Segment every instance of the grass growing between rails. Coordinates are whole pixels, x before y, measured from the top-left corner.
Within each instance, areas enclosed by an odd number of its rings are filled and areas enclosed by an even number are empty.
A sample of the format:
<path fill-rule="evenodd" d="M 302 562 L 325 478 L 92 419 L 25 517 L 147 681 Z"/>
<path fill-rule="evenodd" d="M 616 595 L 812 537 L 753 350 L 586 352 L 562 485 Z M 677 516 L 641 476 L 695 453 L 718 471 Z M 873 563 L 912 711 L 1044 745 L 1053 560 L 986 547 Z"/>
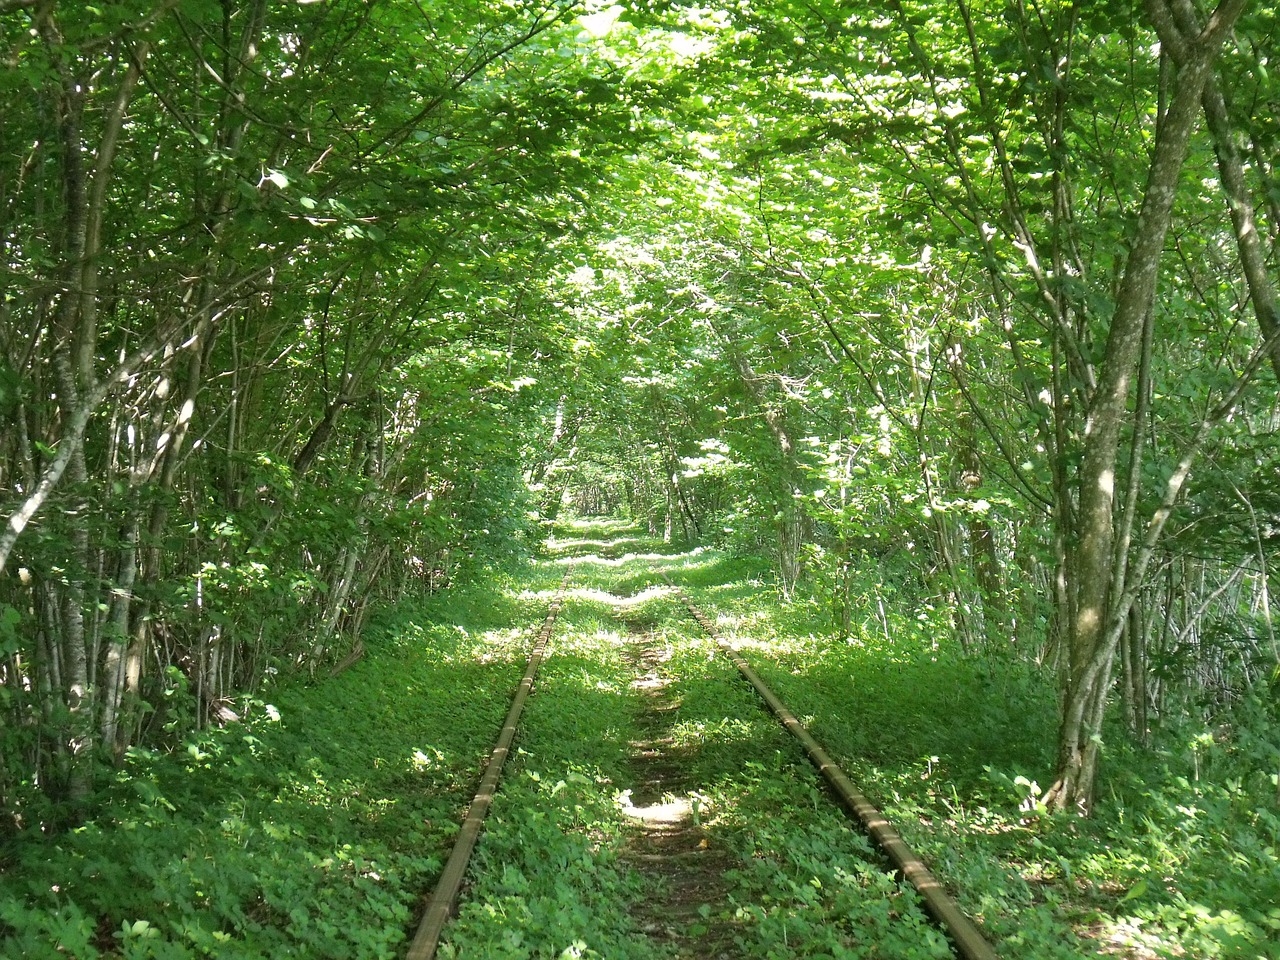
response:
<path fill-rule="evenodd" d="M 683 562 L 683 558 L 664 554 L 662 545 L 641 537 L 620 524 L 582 525 L 551 540 L 549 567 L 558 571 L 572 561 L 573 577 L 531 700 L 526 707 L 516 744 L 471 867 L 459 911 L 446 930 L 437 956 L 462 960 L 517 960 L 521 958 L 607 958 L 611 960 L 650 960 L 663 954 L 641 929 L 633 907 L 651 892 L 645 880 L 625 858 L 634 826 L 624 813 L 623 792 L 630 776 L 630 743 L 639 735 L 629 687 L 635 673 L 627 658 L 626 617 L 646 617 L 657 601 L 648 600 L 660 568 Z"/>
<path fill-rule="evenodd" d="M 938 625 L 905 618 L 843 642 L 828 637 L 825 614 L 806 604 L 781 607 L 764 584 L 705 584 L 692 594 L 797 714 L 957 896 L 963 908 L 981 921 L 1002 958 L 1059 958 L 1093 956 L 1280 959 L 1280 813 L 1275 804 L 1274 761 L 1280 735 L 1260 705 L 1246 705 L 1235 715 L 1231 741 L 1218 743 L 1204 730 L 1165 731 L 1159 748 L 1149 752 L 1125 748 L 1119 730 L 1109 746 L 1099 809 L 1092 820 L 1050 817 L 1036 809 L 1037 779 L 1051 770 L 1055 717 L 1052 678 L 1025 662 L 969 657 L 934 639 L 946 632 Z"/>
<path fill-rule="evenodd" d="M 1057 960 L 1082 956 L 1280 959 L 1280 817 L 1274 801 L 1275 722 L 1262 704 L 1240 709 L 1227 740 L 1199 731 L 1164 731 L 1161 749 L 1137 754 L 1110 745 L 1099 813 L 1092 821 L 1047 817 L 1035 809 L 1036 780 L 1050 770 L 1054 712 L 1052 679 L 1011 659 L 967 657 L 940 641 L 942 626 L 891 611 L 849 642 L 832 640 L 815 606 L 779 604 L 760 563 L 705 550 L 676 554 L 618 523 L 564 529 L 520 582 L 467 590 L 385 612 L 366 639 L 370 655 L 335 681 L 277 687 L 241 711 L 245 721 L 200 736 L 171 753 L 132 753 L 83 826 L 58 836 L 25 835 L 0 852 L 0 956 L 7 958 L 386 958 L 403 956 L 420 901 L 439 873 L 565 566 L 576 564 L 566 601 L 455 919 L 438 954 L 450 960 L 713 958 L 723 946 L 735 957 L 923 960 L 949 956 L 949 946 L 821 787 L 810 765 L 662 582 L 669 575 L 712 616 L 984 927 L 1004 960 Z M 636 780 L 635 744 L 661 738 L 680 767 L 679 792 L 720 873 L 681 923 L 683 940 L 654 935 L 652 904 L 672 905 L 674 882 L 636 856 L 637 825 L 627 797 Z M 656 722 L 633 689 L 637 635 L 660 652 L 674 706 Z"/>
<path fill-rule="evenodd" d="M 549 569 L 532 573 L 521 594 L 495 586 L 454 592 L 427 603 L 400 605 L 369 631 L 367 657 L 339 678 L 313 686 L 281 686 L 246 708 L 244 722 L 207 732 L 170 754 L 131 753 L 89 821 L 60 837 L 24 836 L 0 854 L 0 956 L 8 958 L 254 958 L 388 958 L 403 955 L 419 896 L 434 882 L 524 667 L 531 637 L 547 611 L 541 592 L 552 589 L 560 572 Z"/>
<path fill-rule="evenodd" d="M 639 960 L 652 956 L 647 941 L 630 918 L 629 905 L 645 893 L 639 878 L 621 859 L 629 827 L 615 798 L 626 775 L 627 741 L 632 732 L 627 700 L 628 671 L 623 659 L 620 629 L 580 565 L 522 722 L 514 750 L 471 867 L 470 880 L 457 916 L 445 931 L 438 957 L 504 960 L 531 957 L 599 957 Z"/>
<path fill-rule="evenodd" d="M 585 535 L 575 549 L 592 551 L 575 568 L 574 581 L 517 743 L 520 747 L 494 804 L 460 913 L 446 932 L 440 955 L 461 960 L 578 957 L 610 958 L 719 957 L 726 943 L 731 956 L 749 958 L 821 957 L 919 960 L 952 956 L 943 936 L 926 921 L 913 891 L 897 882 L 863 836 L 825 795 L 810 764 L 687 618 L 660 575 L 710 588 L 743 576 L 744 568 L 713 552 L 665 557 L 657 546 L 633 539 L 609 544 Z M 706 903 L 671 904 L 666 875 L 646 872 L 629 849 L 640 828 L 626 816 L 637 773 L 628 760 L 628 744 L 643 738 L 640 698 L 627 692 L 637 672 L 626 651 L 640 631 L 663 652 L 677 705 L 669 716 L 672 763 L 680 762 L 684 795 L 665 799 L 687 804 L 703 833 L 702 847 L 723 853 L 717 864 L 728 864 L 720 896 L 710 875 Z M 658 901 L 670 907 L 672 924 L 692 906 L 679 948 L 652 931 L 652 911 L 639 905 Z"/>

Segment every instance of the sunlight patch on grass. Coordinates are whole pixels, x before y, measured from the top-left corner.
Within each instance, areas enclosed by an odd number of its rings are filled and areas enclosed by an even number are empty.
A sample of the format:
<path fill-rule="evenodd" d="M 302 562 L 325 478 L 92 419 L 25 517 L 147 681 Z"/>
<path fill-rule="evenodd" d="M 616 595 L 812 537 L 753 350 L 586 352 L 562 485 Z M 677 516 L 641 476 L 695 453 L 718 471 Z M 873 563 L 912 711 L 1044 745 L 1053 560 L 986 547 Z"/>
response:
<path fill-rule="evenodd" d="M 621 632 L 601 626 L 595 629 L 567 631 L 560 635 L 553 637 L 550 644 L 553 654 L 570 651 L 587 656 L 598 653 L 605 649 L 616 649 L 626 642 L 626 638 Z"/>
<path fill-rule="evenodd" d="M 619 808 L 624 816 L 638 821 L 651 828 L 675 826 L 693 818 L 694 804 L 692 798 L 685 796 L 668 795 L 658 802 L 641 806 L 633 805 L 631 797 L 632 791 L 628 789 L 620 792 L 617 797 Z"/>
<path fill-rule="evenodd" d="M 629 547 L 651 544 L 651 540 L 638 537 L 627 537 L 610 540 L 594 539 L 563 539 L 553 536 L 547 538 L 546 549 L 550 554 L 558 555 L 571 551 L 591 551 L 597 553 L 604 551 L 615 551 Z"/>
<path fill-rule="evenodd" d="M 1156 960 L 1160 957 L 1168 955 L 1168 946 L 1159 938 L 1146 933 L 1143 929 L 1143 920 L 1134 918 L 1122 918 L 1116 921 L 1100 921 L 1095 929 L 1087 931 L 1085 936 L 1097 940 L 1100 945 L 1100 953 L 1109 956 L 1121 956 L 1131 960 Z"/>
<path fill-rule="evenodd" d="M 476 638 L 476 645 L 470 656 L 477 662 L 486 664 L 498 661 L 506 661 L 516 657 L 523 658 L 527 655 L 529 629 L 523 625 L 519 627 L 498 628 L 485 631 Z"/>
<path fill-rule="evenodd" d="M 602 556 L 597 553 L 578 555 L 555 556 L 548 561 L 561 566 L 585 564 L 614 568 L 638 562 L 656 565 L 679 565 L 681 570 L 697 569 L 710 564 L 690 563 L 686 558 L 695 557 L 712 552 L 708 548 L 698 547 L 691 551 L 675 554 L 668 554 L 652 552 L 643 553 L 629 552 L 617 557 Z"/>
<path fill-rule="evenodd" d="M 711 744 L 751 741 L 760 737 L 760 719 L 746 720 L 734 716 L 717 719 L 702 718 L 680 721 L 672 726 L 671 733 L 674 743 L 678 746 L 706 745 Z M 768 725 L 772 730 L 772 720 L 765 720 Z"/>
<path fill-rule="evenodd" d="M 558 521 L 557 526 L 565 529 L 581 531 L 604 535 L 611 533 L 619 533 L 638 529 L 636 522 L 628 519 L 600 518 L 571 518 Z"/>
<path fill-rule="evenodd" d="M 565 601 L 583 601 L 601 604 L 616 610 L 630 610 L 656 599 L 665 598 L 673 592 L 669 586 L 653 585 L 632 596 L 619 596 L 605 590 L 586 586 L 572 587 L 564 593 Z M 529 592 L 521 596 L 550 601 L 558 594 L 557 590 Z"/>

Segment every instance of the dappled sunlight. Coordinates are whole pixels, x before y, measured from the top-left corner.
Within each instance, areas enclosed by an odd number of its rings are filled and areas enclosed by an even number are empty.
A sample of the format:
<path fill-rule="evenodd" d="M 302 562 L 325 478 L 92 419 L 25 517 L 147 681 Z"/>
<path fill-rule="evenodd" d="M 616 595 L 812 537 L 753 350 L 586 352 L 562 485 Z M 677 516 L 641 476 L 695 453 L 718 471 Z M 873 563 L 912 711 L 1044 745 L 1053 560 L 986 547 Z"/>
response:
<path fill-rule="evenodd" d="M 550 649 L 553 655 L 561 655 L 571 651 L 584 659 L 584 676 L 587 676 L 592 663 L 590 655 L 608 650 L 611 652 L 624 643 L 626 639 L 624 635 L 616 631 L 602 628 L 587 631 L 579 630 L 564 633 L 551 639 Z"/>
<path fill-rule="evenodd" d="M 577 518 L 561 519 L 556 523 L 559 528 L 601 535 L 628 532 L 638 529 L 635 521 L 623 518 Z"/>
<path fill-rule="evenodd" d="M 639 562 L 653 565 L 655 569 L 665 566 L 677 566 L 681 569 L 696 569 L 710 564 L 689 563 L 687 558 L 698 557 L 711 551 L 703 546 L 689 551 L 668 554 L 652 552 L 642 553 L 629 552 L 617 557 L 603 556 L 597 553 L 551 557 L 549 562 L 564 566 L 584 564 L 611 568 L 615 568 Z"/>
<path fill-rule="evenodd" d="M 762 639 L 755 635 L 724 631 L 725 642 L 734 652 L 755 652 L 770 658 L 774 658 L 783 653 L 790 652 L 791 648 L 787 646 L 785 639 L 769 638 Z"/>
<path fill-rule="evenodd" d="M 632 609 L 657 599 L 664 598 L 672 593 L 671 588 L 663 585 L 653 585 L 632 596 L 619 596 L 601 589 L 590 587 L 572 587 L 563 592 L 566 601 L 576 601 L 596 603 L 619 611 Z M 558 590 L 532 592 L 525 595 L 532 598 L 549 600 L 558 594 Z"/>
<path fill-rule="evenodd" d="M 475 647 L 469 654 L 470 658 L 484 664 L 515 659 L 524 659 L 528 654 L 530 626 L 491 629 L 475 637 Z M 466 633 L 465 629 L 458 627 L 460 632 Z"/>
<path fill-rule="evenodd" d="M 663 585 L 654 585 L 630 596 L 619 596 L 609 592 L 593 588 L 583 587 L 568 591 L 568 595 L 576 599 L 593 601 L 621 610 L 631 609 L 656 599 L 669 597 L 673 592 L 670 587 Z"/>
<path fill-rule="evenodd" d="M 605 540 L 601 539 L 562 539 L 552 536 L 546 540 L 545 550 L 558 556 L 573 551 L 583 552 L 590 551 L 597 553 L 611 552 L 652 544 L 652 538 L 626 537 Z"/>
<path fill-rule="evenodd" d="M 1115 920 L 1097 921 L 1093 927 L 1085 931 L 1086 936 L 1098 942 L 1100 953 L 1106 956 L 1118 956 L 1134 960 L 1153 960 L 1170 955 L 1170 948 L 1177 946 L 1167 942 L 1162 938 L 1144 930 L 1144 922 L 1139 919 L 1126 917 Z"/>
<path fill-rule="evenodd" d="M 771 733 L 774 722 L 770 717 L 760 717 L 753 720 L 746 720 L 734 717 L 698 718 L 676 722 L 671 728 L 671 737 L 677 746 L 704 748 L 710 745 L 748 742 L 762 739 L 762 726 Z"/>
<path fill-rule="evenodd" d="M 693 818 L 694 804 L 692 797 L 668 794 L 661 800 L 653 803 L 637 806 L 632 801 L 632 789 L 625 789 L 618 794 L 617 801 L 623 815 L 641 822 L 647 829 L 673 828 Z"/>
<path fill-rule="evenodd" d="M 0 483 L 9 514 L 0 533 L 0 958 L 400 957 L 414 916 L 458 901 L 428 894 L 451 842 L 495 800 L 443 959 L 945 958 L 912 897 L 829 802 L 847 772 L 1012 960 L 1280 957 L 1280 494 L 1274 292 L 1280 175 L 1276 170 L 1277 3 L 1023 4 L 735 2 L 240 3 L 0 1 L 7 59 L 0 150 L 5 287 L 0 306 Z M 635 844 L 642 832 L 692 834 L 683 848 Z"/>

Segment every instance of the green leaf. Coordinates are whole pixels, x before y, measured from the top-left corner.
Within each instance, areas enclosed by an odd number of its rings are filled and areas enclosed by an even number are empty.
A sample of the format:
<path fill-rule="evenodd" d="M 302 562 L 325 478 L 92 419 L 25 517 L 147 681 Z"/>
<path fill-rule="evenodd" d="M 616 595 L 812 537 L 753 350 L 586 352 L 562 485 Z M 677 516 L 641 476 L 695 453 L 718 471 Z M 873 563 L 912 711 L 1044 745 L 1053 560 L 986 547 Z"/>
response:
<path fill-rule="evenodd" d="M 1149 888 L 1148 881 L 1144 878 L 1140 878 L 1126 893 L 1119 902 L 1124 903 L 1138 898 L 1144 895 Z"/>

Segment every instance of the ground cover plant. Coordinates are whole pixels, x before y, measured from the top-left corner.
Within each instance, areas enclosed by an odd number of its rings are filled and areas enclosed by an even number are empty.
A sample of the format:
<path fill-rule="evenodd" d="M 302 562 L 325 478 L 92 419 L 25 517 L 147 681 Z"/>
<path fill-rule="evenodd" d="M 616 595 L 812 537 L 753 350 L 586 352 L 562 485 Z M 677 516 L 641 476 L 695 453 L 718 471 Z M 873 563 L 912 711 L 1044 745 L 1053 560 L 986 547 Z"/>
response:
<path fill-rule="evenodd" d="M 1025 728 L 1038 762 L 994 764 L 989 789 L 1055 812 L 1104 819 L 1141 809 L 1157 824 L 1143 861 L 1171 865 L 1110 878 L 1136 921 L 1205 950 L 1248 949 L 1271 931 L 1271 914 L 1202 895 L 1177 868 L 1194 866 L 1225 891 L 1230 852 L 1190 838 L 1246 832 L 1233 847 L 1268 873 L 1280 729 L 1280 414 L 1280 145 L 1277 4 L 1244 0 L 900 0 L 880 5 L 831 0 L 385 0 L 118 0 L 108 3 L 0 0 L 0 623 L 0 841 L 94 828 L 121 762 L 165 753 L 288 675 L 321 677 L 359 649 L 374 609 L 452 588 L 532 549 L 558 513 L 631 518 L 643 537 L 761 557 L 781 600 L 819 602 L 824 619 L 796 631 L 870 642 L 881 660 L 922 639 L 966 686 L 984 681 L 964 659 L 990 662 L 990 697 L 1046 667 Z M 913 743 L 962 783 L 977 774 L 926 735 Z M 931 700 L 955 706 L 946 685 L 917 674 Z M 904 738 L 929 731 L 903 711 Z"/>
<path fill-rule="evenodd" d="M 94 816 L 67 834 L 19 836 L 0 856 L 0 955 L 8 957 L 253 958 L 280 956 L 387 958 L 400 955 L 420 898 L 437 874 L 523 667 L 530 635 L 545 614 L 545 602 L 536 590 L 517 597 L 497 583 L 383 611 L 370 633 L 367 657 L 339 677 L 316 684 L 286 683 L 241 706 L 243 720 L 192 738 L 171 753 L 134 750 L 101 796 Z M 521 581 L 525 589 L 539 586 L 536 571 Z"/>
<path fill-rule="evenodd" d="M 895 878 L 878 851 L 824 788 L 810 762 L 711 641 L 697 638 L 698 629 L 679 604 L 672 604 L 670 629 L 682 635 L 671 664 L 681 702 L 676 741 L 697 744 L 695 780 L 702 782 L 697 796 L 715 841 L 727 845 L 739 863 L 730 872 L 730 902 L 721 908 L 740 923 L 737 945 L 741 956 L 764 958 L 803 956 L 841 958 L 939 958 L 953 955 L 943 936 L 926 917 L 912 889 Z"/>
<path fill-rule="evenodd" d="M 628 766 L 628 742 L 637 739 L 636 696 L 627 689 L 638 673 L 626 650 L 640 640 L 662 650 L 676 706 L 667 719 L 684 796 L 703 832 L 703 846 L 724 851 L 727 861 L 725 896 L 696 904 L 688 935 L 731 940 L 734 955 L 746 957 L 930 958 L 951 956 L 944 937 L 927 921 L 911 889 L 897 882 L 866 839 L 820 788 L 817 776 L 792 742 L 688 617 L 662 576 L 742 593 L 758 589 L 734 578 L 758 567 L 711 551 L 663 556 L 658 546 L 633 538 L 603 542 L 584 535 L 578 546 L 600 554 L 578 560 L 551 651 L 524 720 L 518 752 L 484 835 L 466 899 L 441 951 L 449 957 L 673 957 L 670 945 L 645 937 L 636 922 L 639 901 L 661 899 L 664 876 L 647 874 L 628 854 L 629 839 L 639 828 L 623 814 L 637 773 Z"/>
<path fill-rule="evenodd" d="M 767 560 L 702 548 L 682 552 L 622 522 L 568 525 L 556 531 L 548 556 L 514 579 L 384 609 L 372 625 L 367 656 L 338 678 L 315 684 L 290 681 L 237 705 L 244 719 L 190 738 L 172 752 L 134 750 L 97 799 L 97 814 L 69 833 L 19 836 L 0 859 L 0 952 L 17 957 L 244 958 L 295 953 L 315 957 L 393 957 L 402 952 L 422 896 L 435 879 L 521 670 L 532 634 L 572 564 L 566 603 L 456 916 L 440 950 L 443 957 L 656 958 L 675 955 L 670 942 L 655 939 L 643 904 L 663 900 L 665 879 L 637 862 L 627 796 L 636 774 L 628 756 L 644 719 L 631 685 L 638 672 L 628 652 L 640 637 L 661 650 L 676 707 L 665 720 L 681 772 L 681 795 L 722 872 L 723 886 L 699 903 L 684 935 L 728 944 L 742 957 L 927 958 L 948 956 L 946 941 L 821 786 L 812 768 L 676 598 L 667 580 L 689 591 L 920 852 L 1007 958 L 1065 958 L 1095 952 L 1131 957 L 1275 958 L 1280 928 L 1277 818 L 1270 805 L 1268 717 L 1263 704 L 1243 703 L 1227 738 L 1181 728 L 1164 731 L 1153 751 L 1117 754 L 1105 812 L 1085 821 L 1049 814 L 1037 801 L 1036 772 L 1048 766 L 1043 733 L 1055 723 L 1051 686 L 1031 664 L 966 654 L 933 623 L 890 606 L 867 629 L 839 638 L 821 604 L 779 600 Z"/>
<path fill-rule="evenodd" d="M 651 946 L 631 917 L 629 905 L 645 894 L 640 878 L 620 857 L 629 829 L 616 798 L 626 778 L 627 742 L 635 736 L 628 701 L 629 666 L 624 662 L 621 628 L 606 595 L 612 568 L 578 557 L 564 605 L 504 776 L 471 868 L 471 878 L 458 914 L 446 930 L 438 956 L 451 958 L 600 957 L 640 960 L 653 956 Z"/>
<path fill-rule="evenodd" d="M 711 589 L 704 600 L 749 659 L 954 891 L 965 909 L 980 920 L 1004 956 L 1034 958 L 1101 952 L 1126 956 L 1270 958 L 1280 956 L 1280 834 L 1269 762 L 1273 733 L 1256 704 L 1246 704 L 1232 716 L 1244 733 L 1221 743 L 1209 731 L 1181 726 L 1163 732 L 1151 752 L 1127 748 L 1118 729 L 1104 810 L 1089 821 L 1050 816 L 1039 803 L 1035 777 L 1050 766 L 1046 733 L 1056 721 L 1051 682 L 1033 663 L 966 656 L 939 625 L 891 610 L 887 635 L 879 623 L 846 639 L 833 638 L 827 614 L 812 604 L 777 605 L 767 590 Z"/>

